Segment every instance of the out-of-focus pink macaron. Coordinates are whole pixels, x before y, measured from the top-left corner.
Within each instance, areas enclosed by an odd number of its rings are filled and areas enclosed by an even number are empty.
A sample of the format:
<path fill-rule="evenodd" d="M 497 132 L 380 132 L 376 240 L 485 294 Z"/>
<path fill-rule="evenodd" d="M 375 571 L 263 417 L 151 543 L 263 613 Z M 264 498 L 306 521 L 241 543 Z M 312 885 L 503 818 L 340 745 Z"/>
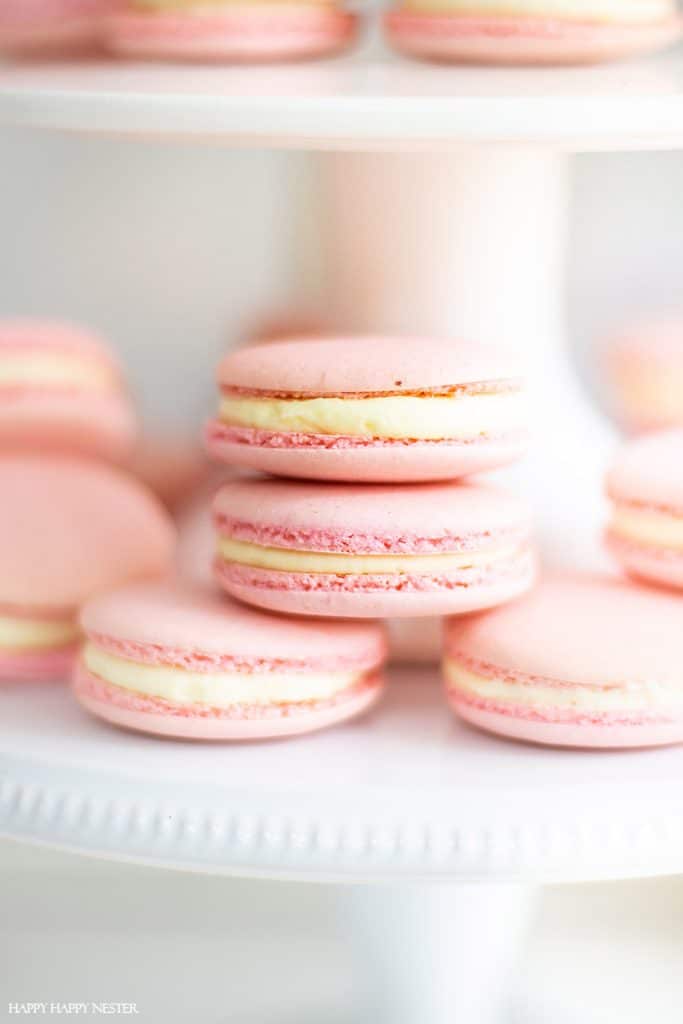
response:
<path fill-rule="evenodd" d="M 0 0 L 0 52 L 20 55 L 66 53 L 92 49 L 99 41 L 103 17 L 113 9 L 115 0 Z"/>
<path fill-rule="evenodd" d="M 683 429 L 650 434 L 627 444 L 619 454 L 607 478 L 607 492 L 614 505 L 607 533 L 608 546 L 625 570 L 634 575 L 653 582 L 683 588 Z"/>
<path fill-rule="evenodd" d="M 76 453 L 121 462 L 131 453 L 137 431 L 137 420 L 118 365 L 107 345 L 98 337 L 78 327 L 34 320 L 0 321 L 0 451 L 50 451 Z"/>
<path fill-rule="evenodd" d="M 210 0 L 121 0 L 120 9 L 106 21 L 106 44 L 112 51 L 123 56 L 204 61 L 256 61 L 287 60 L 330 55 L 347 48 L 356 38 L 359 17 L 331 0 Z"/>
<path fill-rule="evenodd" d="M 671 45 L 681 39 L 681 21 L 675 0 L 492 0 L 399 0 L 397 6 L 385 15 L 385 31 L 394 47 L 414 57 L 463 63 L 508 64 L 588 64 L 624 58 Z"/>
<path fill-rule="evenodd" d="M 616 418 L 629 433 L 683 426 L 683 318 L 668 318 L 638 323 L 616 335 L 607 345 L 604 361 L 606 383 Z"/>
<path fill-rule="evenodd" d="M 150 493 L 121 472 L 99 463 L 64 457 L 5 455 L 0 456 L 0 679 L 6 681 L 65 677 L 73 658 L 78 638 L 77 614 L 81 604 L 92 595 L 131 579 L 159 576 L 170 567 L 175 537 L 173 528 L 164 510 Z"/>
<path fill-rule="evenodd" d="M 239 350 L 227 356 L 218 369 L 221 402 L 219 416 L 206 428 L 209 452 L 233 465 L 244 466 L 279 475 L 312 479 L 358 482 L 406 482 L 450 479 L 498 467 L 519 458 L 527 446 L 526 399 L 514 360 L 501 352 L 463 344 L 420 339 L 356 338 L 293 340 Z"/>
<path fill-rule="evenodd" d="M 576 577 L 547 578 L 528 596 L 494 611 L 451 621 L 447 626 L 444 668 L 448 698 L 460 716 L 475 725 L 501 735 L 542 744 L 579 747 L 636 747 L 683 742 L 683 663 L 681 659 L 683 608 L 678 597 L 609 578 Z"/>
<path fill-rule="evenodd" d="M 77 697 L 88 710 L 117 725 L 161 735 L 210 740 L 262 739 L 303 733 L 339 723 L 369 708 L 381 693 L 385 640 L 381 627 L 370 623 L 310 622 L 271 616 L 201 591 L 186 590 L 173 586 L 147 586 L 129 587 L 102 597 L 86 605 L 81 618 L 87 641 L 76 671 L 74 685 Z"/>
<path fill-rule="evenodd" d="M 493 488 L 455 484 L 368 486 L 299 483 L 265 478 L 231 482 L 214 500 L 214 514 L 218 537 L 215 571 L 219 582 L 235 597 L 264 608 L 307 615 L 354 617 L 435 616 L 490 607 L 524 593 L 534 582 L 535 560 L 530 541 L 530 512 L 525 502 Z"/>

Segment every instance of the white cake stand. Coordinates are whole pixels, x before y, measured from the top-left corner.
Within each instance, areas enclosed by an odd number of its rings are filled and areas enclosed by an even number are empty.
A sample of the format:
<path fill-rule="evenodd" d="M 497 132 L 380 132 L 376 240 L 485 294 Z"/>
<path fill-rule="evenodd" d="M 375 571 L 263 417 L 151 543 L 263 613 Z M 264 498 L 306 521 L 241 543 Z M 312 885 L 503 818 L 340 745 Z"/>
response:
<path fill-rule="evenodd" d="M 356 725 L 292 742 L 209 748 L 122 735 L 86 718 L 60 689 L 16 687 L 0 693 L 0 829 L 7 835 L 98 855 L 235 875 L 401 885 L 341 888 L 340 912 L 347 915 L 355 946 L 365 937 L 373 1020 L 400 1024 L 485 1024 L 493 1018 L 527 915 L 533 886 L 541 882 L 642 876 L 683 871 L 683 759 L 678 751 L 597 754 L 531 749 L 480 735 L 454 723 L 431 675 L 414 672 L 394 681 L 384 706 Z M 683 59 L 679 53 L 639 63 L 590 70 L 510 71 L 433 68 L 367 52 L 355 58 L 296 67 L 211 69 L 100 65 L 0 69 L 0 123 L 99 134 L 184 137 L 192 141 L 308 149 L 318 166 L 316 202 L 326 313 L 342 329 L 488 338 L 513 348 L 532 380 L 538 441 L 526 465 L 499 475 L 535 502 L 547 559 L 560 564 L 598 564 L 602 477 L 613 437 L 585 397 L 570 367 L 564 327 L 563 266 L 571 150 L 683 147 Z"/>

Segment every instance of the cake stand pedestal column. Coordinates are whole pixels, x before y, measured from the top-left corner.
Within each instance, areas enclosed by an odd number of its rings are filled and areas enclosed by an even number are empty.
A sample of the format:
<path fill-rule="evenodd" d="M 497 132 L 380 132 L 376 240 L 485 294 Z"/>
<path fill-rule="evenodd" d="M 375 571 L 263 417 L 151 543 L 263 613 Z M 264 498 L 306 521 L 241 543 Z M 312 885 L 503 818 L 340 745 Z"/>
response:
<path fill-rule="evenodd" d="M 520 372 L 529 375 L 532 395 L 533 450 L 524 463 L 494 475 L 527 498 L 535 504 L 545 559 L 553 565 L 594 567 L 602 562 L 599 539 L 603 511 L 602 480 L 614 439 L 611 428 L 596 411 L 577 378 L 566 337 L 564 298 L 564 263 L 569 202 L 568 157 L 548 149 L 483 146 L 446 152 L 340 153 L 315 157 L 321 164 L 322 219 L 327 272 L 326 308 L 338 330 L 358 332 L 386 332 L 417 336 L 431 334 L 507 346 L 519 357 Z"/>
<path fill-rule="evenodd" d="M 342 911 L 349 929 L 349 940 L 362 958 L 359 970 L 366 991 L 367 1019 L 380 1024 L 498 1024 L 503 1019 L 515 967 L 535 903 L 535 888 L 518 885 L 483 884 L 421 885 L 358 887 L 341 891 Z"/>

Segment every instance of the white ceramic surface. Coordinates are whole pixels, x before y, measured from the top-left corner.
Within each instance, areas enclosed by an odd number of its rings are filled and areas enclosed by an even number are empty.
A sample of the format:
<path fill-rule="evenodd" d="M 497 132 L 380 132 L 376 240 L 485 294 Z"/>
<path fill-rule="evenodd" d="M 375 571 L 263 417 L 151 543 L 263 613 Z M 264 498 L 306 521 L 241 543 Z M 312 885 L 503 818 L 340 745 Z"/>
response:
<path fill-rule="evenodd" d="M 383 880 L 578 880 L 672 873 L 683 870 L 683 760 L 680 749 L 609 754 L 538 749 L 479 734 L 456 722 L 446 707 L 435 672 L 419 668 L 394 673 L 386 700 L 370 715 L 339 729 L 290 741 L 210 746 L 160 740 L 119 732 L 85 715 L 61 687 L 9 686 L 0 693 L 0 833 L 99 855 L 187 867 L 213 873 L 306 879 Z"/>
<path fill-rule="evenodd" d="M 645 60 L 592 68 L 558 69 L 474 69 L 427 65 L 395 57 L 379 49 L 379 53 L 361 53 L 336 60 L 294 65 L 215 67 L 102 63 L 12 66 L 0 69 L 0 122 L 92 132 L 221 137 L 246 144 L 352 149 L 431 147 L 463 143 L 502 142 L 540 143 L 580 150 L 667 148 L 683 145 L 683 55 L 680 50 Z"/>

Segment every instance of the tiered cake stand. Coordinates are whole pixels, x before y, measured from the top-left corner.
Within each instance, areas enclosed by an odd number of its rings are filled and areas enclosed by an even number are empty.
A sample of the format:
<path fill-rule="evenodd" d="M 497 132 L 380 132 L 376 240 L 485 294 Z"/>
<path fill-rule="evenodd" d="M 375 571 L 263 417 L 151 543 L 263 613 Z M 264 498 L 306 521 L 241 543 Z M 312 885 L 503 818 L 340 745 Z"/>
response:
<path fill-rule="evenodd" d="M 0 829 L 4 834 L 95 855 L 261 878 L 374 883 L 340 888 L 340 913 L 346 915 L 353 945 L 365 942 L 371 1020 L 396 1024 L 485 1024 L 497 1018 L 504 977 L 520 940 L 533 888 L 537 883 L 663 874 L 683 871 L 683 756 L 680 750 L 602 754 L 533 749 L 474 733 L 451 719 L 433 671 L 404 669 L 394 675 L 386 701 L 371 717 L 340 729 L 290 742 L 208 747 L 123 735 L 85 717 L 60 688 L 15 686 L 0 693 Z M 531 375 L 538 440 L 528 463 L 499 477 L 535 502 L 546 558 L 560 564 L 597 564 L 601 518 L 601 478 L 614 438 L 578 387 L 564 339 L 563 269 L 570 151 L 683 147 L 683 56 L 676 53 L 639 63 L 595 69 L 544 71 L 470 70 L 421 66 L 372 51 L 335 62 L 276 68 L 184 68 L 102 65 L 0 69 L 0 123 L 93 134 L 184 137 L 195 143 L 308 149 L 317 165 L 315 201 L 329 311 L 341 329 L 491 338 L 512 347 Z"/>

